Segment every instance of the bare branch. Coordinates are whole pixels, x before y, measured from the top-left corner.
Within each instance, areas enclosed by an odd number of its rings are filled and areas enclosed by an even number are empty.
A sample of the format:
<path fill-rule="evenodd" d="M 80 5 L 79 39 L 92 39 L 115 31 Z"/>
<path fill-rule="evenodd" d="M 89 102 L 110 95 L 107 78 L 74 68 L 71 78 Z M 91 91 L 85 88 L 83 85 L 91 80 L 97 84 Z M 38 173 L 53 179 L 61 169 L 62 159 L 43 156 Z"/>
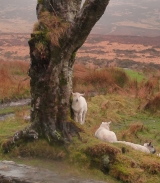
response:
<path fill-rule="evenodd" d="M 75 18 L 74 21 L 74 22 L 71 26 L 69 32 L 70 38 L 68 38 L 72 41 L 68 41 L 73 45 L 76 45 L 76 49 L 77 49 L 83 44 L 93 27 L 103 14 L 109 2 L 109 0 L 86 0 L 82 8 Z M 74 40 L 73 38 L 74 36 Z"/>

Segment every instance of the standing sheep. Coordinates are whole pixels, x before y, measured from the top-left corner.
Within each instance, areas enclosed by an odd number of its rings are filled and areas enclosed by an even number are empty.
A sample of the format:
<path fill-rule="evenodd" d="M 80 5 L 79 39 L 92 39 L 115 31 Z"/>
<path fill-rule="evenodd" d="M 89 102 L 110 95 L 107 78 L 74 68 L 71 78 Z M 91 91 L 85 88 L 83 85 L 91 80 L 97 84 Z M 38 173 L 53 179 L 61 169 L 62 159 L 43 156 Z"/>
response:
<path fill-rule="evenodd" d="M 116 142 L 117 140 L 116 134 L 112 131 L 110 131 L 110 126 L 109 126 L 111 122 L 102 122 L 102 123 L 98 129 L 96 130 L 95 135 L 97 138 L 103 141 L 110 142 Z"/>
<path fill-rule="evenodd" d="M 81 123 L 79 124 L 83 125 L 85 121 L 85 117 L 87 110 L 87 103 L 84 97 L 83 98 L 84 94 L 76 93 L 78 92 L 74 93 L 72 92 L 73 99 L 72 102 L 72 107 L 74 114 L 74 119 L 75 121 Z"/>

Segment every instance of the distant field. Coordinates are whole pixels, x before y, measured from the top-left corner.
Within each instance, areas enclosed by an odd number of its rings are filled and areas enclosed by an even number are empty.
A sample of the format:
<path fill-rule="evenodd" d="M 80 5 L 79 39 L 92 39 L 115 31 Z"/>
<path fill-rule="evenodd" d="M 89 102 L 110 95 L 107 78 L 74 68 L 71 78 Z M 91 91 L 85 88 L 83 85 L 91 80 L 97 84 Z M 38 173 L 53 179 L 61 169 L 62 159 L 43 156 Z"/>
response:
<path fill-rule="evenodd" d="M 87 63 L 89 68 L 91 65 L 95 65 L 97 67 L 109 67 L 116 66 L 124 68 L 140 69 L 144 69 L 145 67 L 149 67 L 158 69 L 159 67 L 160 47 L 159 37 L 149 37 L 127 36 L 112 36 L 94 35 L 90 35 L 83 46 L 80 48 L 77 54 L 77 62 L 80 62 L 87 65 Z"/>
<path fill-rule="evenodd" d="M 160 55 L 160 46 L 159 37 L 149 37 L 127 36 L 108 36 L 92 34 L 88 37 L 86 41 L 78 51 L 76 57 L 76 63 L 82 63 L 88 67 L 97 68 L 117 66 L 118 67 L 143 70 L 149 67 L 151 72 L 152 68 L 159 69 L 160 67 L 159 61 Z M 30 34 L 0 34 L 0 60 L 7 61 L 23 61 L 30 62 L 29 49 L 28 41 L 30 38 Z"/>

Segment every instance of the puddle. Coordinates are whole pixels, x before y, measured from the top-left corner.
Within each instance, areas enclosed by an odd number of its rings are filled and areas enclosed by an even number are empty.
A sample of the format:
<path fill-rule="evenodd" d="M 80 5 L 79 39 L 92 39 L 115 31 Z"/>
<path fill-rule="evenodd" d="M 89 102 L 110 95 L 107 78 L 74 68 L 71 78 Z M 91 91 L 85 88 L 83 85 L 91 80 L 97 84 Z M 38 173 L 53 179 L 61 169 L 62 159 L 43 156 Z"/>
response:
<path fill-rule="evenodd" d="M 0 110 L 5 109 L 10 107 L 14 107 L 21 106 L 29 105 L 31 101 L 31 99 L 23 99 L 13 102 L 8 103 L 0 104 Z M 14 113 L 10 113 L 8 114 L 1 114 L 0 117 L 0 121 L 4 121 L 5 119 L 10 117 L 14 117 Z"/>
<path fill-rule="evenodd" d="M 14 114 L 13 113 L 9 113 L 11 114 L 0 115 L 0 121 L 4 121 L 5 119 L 10 117 L 14 117 Z"/>
<path fill-rule="evenodd" d="M 31 101 L 31 99 L 27 98 L 29 99 L 22 99 L 14 102 L 4 103 L 5 104 L 0 104 L 0 109 L 3 109 L 9 107 L 14 107 L 18 106 L 29 105 Z"/>
<path fill-rule="evenodd" d="M 11 180 L 15 180 L 16 177 L 16 180 L 20 179 L 22 183 L 23 182 L 38 183 L 108 183 L 106 182 L 94 180 L 84 180 L 83 178 L 64 176 L 52 171 L 44 169 L 31 167 L 32 166 L 27 166 L 22 164 L 18 164 L 12 161 L 0 161 L 0 175 L 4 177 L 8 178 Z"/>

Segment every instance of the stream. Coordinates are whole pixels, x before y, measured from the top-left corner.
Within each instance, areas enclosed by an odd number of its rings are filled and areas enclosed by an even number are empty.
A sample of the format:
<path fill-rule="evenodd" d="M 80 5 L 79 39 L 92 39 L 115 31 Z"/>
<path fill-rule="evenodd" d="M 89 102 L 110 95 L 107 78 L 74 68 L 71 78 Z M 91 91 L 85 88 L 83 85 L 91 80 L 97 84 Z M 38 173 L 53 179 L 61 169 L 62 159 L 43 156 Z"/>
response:
<path fill-rule="evenodd" d="M 32 100 L 28 98 L 26 99 L 22 99 L 14 102 L 10 102 L 2 104 L 0 104 L 0 110 L 5 109 L 11 107 L 15 107 L 29 105 L 31 101 Z M 5 119 L 10 117 L 14 117 L 14 113 L 9 113 L 7 114 L 0 114 L 0 121 L 6 120 Z"/>

